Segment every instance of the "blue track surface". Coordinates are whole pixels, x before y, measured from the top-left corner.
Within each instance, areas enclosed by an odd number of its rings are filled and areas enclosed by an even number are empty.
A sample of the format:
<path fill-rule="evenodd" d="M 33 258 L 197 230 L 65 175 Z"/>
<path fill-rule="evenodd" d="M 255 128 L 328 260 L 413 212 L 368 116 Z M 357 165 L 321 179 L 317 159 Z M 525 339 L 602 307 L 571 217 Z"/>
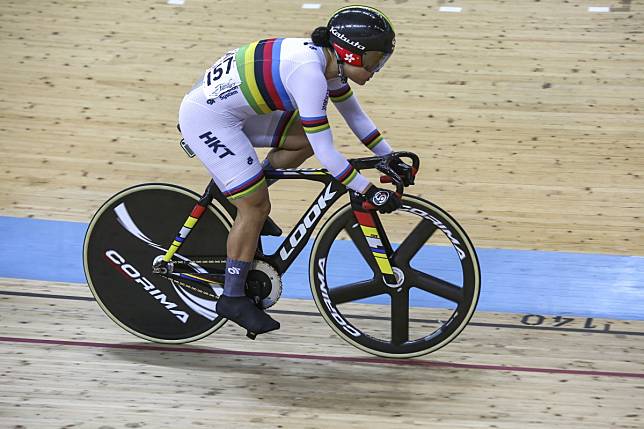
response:
<path fill-rule="evenodd" d="M 563 315 L 576 315 L 617 319 L 644 320 L 644 257 L 494 249 L 478 249 L 483 281 L 478 310 L 534 314 Z M 87 224 L 0 216 L 0 233 L 7 245 L 0 248 L 0 277 L 81 283 L 85 283 L 82 262 L 82 244 Z M 284 277 L 284 297 L 310 299 L 307 262 L 310 249 L 306 249 L 298 258 L 295 264 Z M 361 260 L 352 257 L 353 244 L 340 241 L 334 249 L 334 256 L 343 260 L 346 270 L 337 274 L 335 281 L 358 280 L 356 273 L 365 272 L 360 268 Z M 446 248 L 423 252 L 412 262 L 420 267 L 445 257 Z M 269 247 L 275 246 L 279 239 L 273 238 L 264 243 Z M 447 270 L 444 274 L 445 279 L 454 274 Z M 431 306 L 431 300 L 424 303 Z"/>

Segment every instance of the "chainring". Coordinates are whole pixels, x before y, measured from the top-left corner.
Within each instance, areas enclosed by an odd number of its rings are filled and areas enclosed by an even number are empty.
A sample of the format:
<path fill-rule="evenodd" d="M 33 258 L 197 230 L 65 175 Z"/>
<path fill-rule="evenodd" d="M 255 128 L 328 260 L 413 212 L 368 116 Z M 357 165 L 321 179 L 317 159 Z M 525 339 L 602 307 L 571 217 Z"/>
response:
<path fill-rule="evenodd" d="M 249 272 L 246 284 L 246 294 L 252 298 L 257 298 L 262 309 L 266 309 L 271 307 L 280 299 L 282 292 L 282 286 L 281 277 L 275 268 L 266 262 L 259 260 L 254 260 L 251 268 Z"/>

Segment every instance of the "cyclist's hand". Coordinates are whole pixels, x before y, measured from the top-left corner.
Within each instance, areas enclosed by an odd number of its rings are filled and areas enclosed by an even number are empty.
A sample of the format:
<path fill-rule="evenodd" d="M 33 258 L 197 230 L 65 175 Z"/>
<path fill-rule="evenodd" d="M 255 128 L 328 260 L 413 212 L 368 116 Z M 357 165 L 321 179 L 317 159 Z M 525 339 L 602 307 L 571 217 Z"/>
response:
<path fill-rule="evenodd" d="M 395 192 L 371 185 L 364 194 L 367 200 L 366 203 L 370 203 L 377 210 L 382 213 L 389 213 L 401 207 L 402 203 L 399 196 Z"/>
<path fill-rule="evenodd" d="M 401 178 L 405 187 L 414 184 L 415 173 L 413 170 L 412 166 L 408 165 L 402 161 L 398 160 L 390 165 L 391 167 Z"/>

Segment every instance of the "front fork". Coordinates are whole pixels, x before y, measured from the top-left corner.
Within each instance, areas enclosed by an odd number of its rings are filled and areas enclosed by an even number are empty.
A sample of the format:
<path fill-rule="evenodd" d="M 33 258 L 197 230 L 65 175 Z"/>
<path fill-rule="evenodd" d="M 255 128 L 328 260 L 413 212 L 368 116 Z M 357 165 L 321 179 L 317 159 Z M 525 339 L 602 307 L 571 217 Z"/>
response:
<path fill-rule="evenodd" d="M 366 241 L 378 266 L 384 280 L 389 285 L 395 285 L 398 281 L 394 273 L 393 266 L 393 256 L 394 252 L 376 210 L 367 210 L 362 207 L 362 203 L 365 199 L 351 191 L 351 204 L 354 215 L 364 235 Z"/>

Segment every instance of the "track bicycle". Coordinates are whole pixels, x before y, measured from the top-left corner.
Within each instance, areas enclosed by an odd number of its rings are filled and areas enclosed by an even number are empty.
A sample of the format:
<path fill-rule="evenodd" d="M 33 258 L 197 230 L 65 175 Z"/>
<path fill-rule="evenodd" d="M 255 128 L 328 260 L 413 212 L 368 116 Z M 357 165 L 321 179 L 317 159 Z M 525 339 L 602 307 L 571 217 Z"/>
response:
<path fill-rule="evenodd" d="M 277 169 L 264 171 L 267 179 L 316 181 L 322 185 L 322 189 L 292 230 L 282 238 L 274 251 L 265 253 L 262 241 L 271 236 L 282 236 L 282 231 L 271 218 L 266 221 L 246 286 L 246 292 L 263 310 L 273 307 L 282 294 L 281 278 L 305 247 L 315 228 L 332 206 L 348 193 L 349 201 L 332 213 L 317 233 L 309 259 L 309 283 L 316 306 L 326 322 L 343 340 L 368 353 L 391 358 L 409 358 L 432 352 L 448 344 L 460 334 L 474 314 L 480 291 L 480 268 L 474 247 L 461 226 L 445 211 L 425 199 L 405 194 L 401 179 L 391 168 L 392 162 L 408 157 L 417 172 L 420 160 L 412 152 L 395 152 L 386 156 L 354 159 L 349 162 L 358 170 L 376 169 L 382 173 L 381 182 L 393 182 L 402 198 L 402 207 L 391 214 L 381 215 L 357 193 L 347 189 L 324 169 Z M 202 195 L 174 184 L 152 183 L 136 185 L 117 193 L 103 204 L 92 218 L 85 237 L 83 253 L 85 275 L 92 293 L 106 315 L 127 331 L 146 340 L 163 343 L 187 343 L 208 336 L 223 326 L 227 320 L 217 315 L 217 300 L 223 290 L 227 235 L 237 212 L 211 180 Z"/>

